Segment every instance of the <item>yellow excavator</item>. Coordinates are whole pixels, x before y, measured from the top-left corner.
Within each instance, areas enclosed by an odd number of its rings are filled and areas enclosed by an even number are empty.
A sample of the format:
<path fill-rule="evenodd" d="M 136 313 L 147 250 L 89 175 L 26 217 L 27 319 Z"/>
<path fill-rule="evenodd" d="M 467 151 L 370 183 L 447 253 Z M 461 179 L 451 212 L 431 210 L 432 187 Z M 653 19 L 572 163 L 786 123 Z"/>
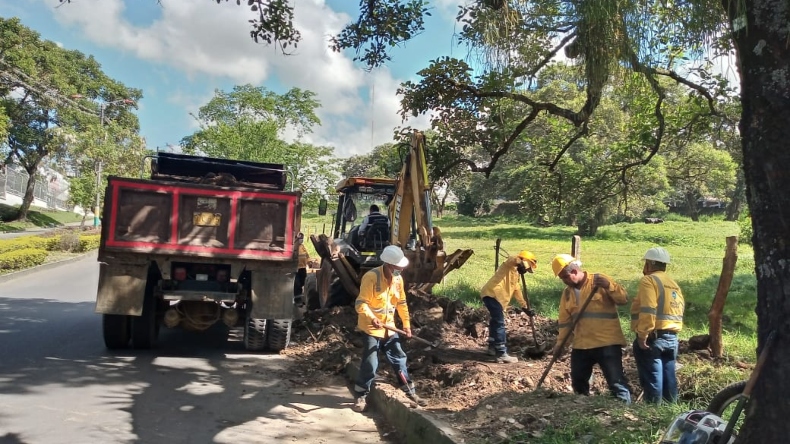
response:
<path fill-rule="evenodd" d="M 351 304 L 358 296 L 361 277 L 365 272 L 382 264 L 379 255 L 387 245 L 399 245 L 411 263 L 402 274 L 410 292 L 427 293 L 450 272 L 461 267 L 474 252 L 470 249 L 459 249 L 449 255 L 445 252 L 440 230 L 432 224 L 430 201 L 430 186 L 425 155 L 425 135 L 416 130 L 410 137 L 409 150 L 397 179 L 356 177 L 343 179 L 337 184 L 338 200 L 331 238 L 325 234 L 311 235 L 310 239 L 321 259 L 320 268 L 307 276 L 304 288 L 304 300 L 309 310 Z M 364 234 L 360 234 L 361 220 L 358 216 L 357 206 L 387 208 L 387 217 L 365 226 Z M 326 215 L 327 202 L 322 200 L 318 214 Z"/>

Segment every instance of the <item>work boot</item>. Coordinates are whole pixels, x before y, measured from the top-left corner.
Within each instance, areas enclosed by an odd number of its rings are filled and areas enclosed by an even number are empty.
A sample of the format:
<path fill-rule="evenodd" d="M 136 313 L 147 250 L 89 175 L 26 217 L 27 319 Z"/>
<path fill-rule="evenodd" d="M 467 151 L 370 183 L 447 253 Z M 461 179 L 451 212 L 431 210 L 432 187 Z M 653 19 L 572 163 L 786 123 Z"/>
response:
<path fill-rule="evenodd" d="M 518 357 L 508 355 L 505 351 L 505 353 L 497 354 L 496 361 L 498 363 L 514 363 L 518 362 Z"/>
<path fill-rule="evenodd" d="M 492 356 L 496 356 L 496 350 L 493 344 L 489 343 L 487 350 L 487 355 Z"/>
<path fill-rule="evenodd" d="M 419 406 L 423 407 L 427 405 L 427 401 L 416 394 L 417 393 L 413 391 L 409 393 L 407 393 L 407 397 L 417 404 Z"/>
<path fill-rule="evenodd" d="M 352 408 L 355 412 L 359 412 L 360 413 L 365 411 L 367 407 L 366 400 L 366 396 L 360 396 L 355 399 L 355 400 L 354 404 Z"/>

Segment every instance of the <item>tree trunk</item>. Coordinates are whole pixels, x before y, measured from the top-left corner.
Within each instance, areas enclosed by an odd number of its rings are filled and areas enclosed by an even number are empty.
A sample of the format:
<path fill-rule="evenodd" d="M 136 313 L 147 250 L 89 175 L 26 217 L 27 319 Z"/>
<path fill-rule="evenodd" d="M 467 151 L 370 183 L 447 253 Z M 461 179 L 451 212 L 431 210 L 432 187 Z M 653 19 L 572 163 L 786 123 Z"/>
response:
<path fill-rule="evenodd" d="M 745 194 L 744 192 L 745 186 L 743 174 L 738 174 L 735 189 L 732 194 L 731 202 L 727 206 L 725 220 L 728 221 L 737 221 L 740 216 L 742 204 L 742 200 Z"/>
<path fill-rule="evenodd" d="M 684 195 L 685 197 L 688 214 L 692 221 L 697 222 L 699 221 L 699 216 L 700 212 L 697 200 L 698 194 L 694 192 L 686 192 Z"/>
<path fill-rule="evenodd" d="M 787 25 L 790 21 L 790 11 L 785 0 L 753 0 L 749 2 L 722 1 L 735 32 L 734 37 L 741 79 L 742 116 L 740 123 L 745 181 L 754 234 L 755 271 L 757 279 L 758 354 L 763 347 L 770 332 L 776 329 L 778 337 L 752 393 L 753 413 L 747 417 L 738 440 L 738 444 L 785 443 L 790 433 L 790 377 L 790 326 L 790 191 L 790 149 L 786 146 L 790 136 L 790 127 L 787 123 L 790 114 L 790 49 L 787 44 Z M 742 16 L 738 9 L 746 10 L 746 17 Z"/>
<path fill-rule="evenodd" d="M 25 194 L 23 198 L 23 201 L 18 211 L 16 220 L 21 221 L 26 221 L 29 210 L 35 197 L 34 193 L 37 176 L 38 164 L 41 162 L 36 162 L 35 166 L 29 170 L 26 168 L 29 178 L 26 185 Z"/>
<path fill-rule="evenodd" d="M 730 236 L 726 238 L 726 246 L 725 255 L 723 261 L 722 270 L 714 299 L 708 314 L 709 324 L 709 331 L 711 355 L 716 358 L 721 358 L 723 354 L 722 329 L 722 323 L 723 313 L 727 297 L 733 278 L 735 267 L 737 260 L 737 236 Z"/>

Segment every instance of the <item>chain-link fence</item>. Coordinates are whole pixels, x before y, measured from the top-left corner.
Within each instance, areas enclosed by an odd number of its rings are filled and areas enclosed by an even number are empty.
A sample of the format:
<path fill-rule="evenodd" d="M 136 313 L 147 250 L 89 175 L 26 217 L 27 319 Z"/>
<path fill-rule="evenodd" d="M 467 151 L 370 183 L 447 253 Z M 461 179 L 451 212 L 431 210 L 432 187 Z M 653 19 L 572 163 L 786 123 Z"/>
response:
<path fill-rule="evenodd" d="M 34 189 L 34 198 L 41 202 L 45 203 L 47 208 L 64 210 L 68 209 L 68 183 L 58 175 L 54 175 L 50 177 L 37 177 Z M 26 172 L 18 170 L 11 166 L 0 167 L 0 200 L 6 200 L 8 195 L 20 197 L 24 197 L 29 176 Z"/>

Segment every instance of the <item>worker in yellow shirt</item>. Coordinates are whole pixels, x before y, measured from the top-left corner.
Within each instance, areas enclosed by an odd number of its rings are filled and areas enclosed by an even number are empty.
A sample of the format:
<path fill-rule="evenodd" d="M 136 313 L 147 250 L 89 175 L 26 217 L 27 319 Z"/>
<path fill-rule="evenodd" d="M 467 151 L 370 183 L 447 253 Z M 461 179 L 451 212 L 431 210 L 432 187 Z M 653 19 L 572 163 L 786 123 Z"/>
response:
<path fill-rule="evenodd" d="M 516 357 L 508 355 L 506 345 L 506 331 L 504 313 L 512 298 L 516 299 L 522 308 L 527 307 L 520 285 L 520 276 L 536 268 L 537 260 L 535 254 L 523 249 L 517 256 L 508 257 L 504 263 L 499 266 L 495 273 L 481 289 L 481 298 L 490 315 L 488 347 L 488 354 L 496 357 L 496 361 L 500 363 L 514 363 L 519 361 Z"/>
<path fill-rule="evenodd" d="M 666 267 L 670 262 L 670 255 L 664 248 L 654 247 L 647 250 L 644 256 L 643 276 L 640 281 L 636 297 L 631 306 L 631 328 L 636 334 L 633 350 L 638 371 L 640 384 L 644 392 L 645 402 L 659 403 L 663 400 L 669 402 L 676 402 L 678 395 L 676 372 L 675 368 L 678 351 L 678 334 L 682 329 L 685 302 L 682 293 L 677 283 L 666 274 Z"/>
<path fill-rule="evenodd" d="M 303 297 L 304 286 L 307 274 L 307 269 L 310 259 L 309 253 L 304 245 L 304 234 L 300 232 L 297 234 L 298 256 L 298 263 L 297 272 L 294 281 L 294 296 Z"/>
<path fill-rule="evenodd" d="M 561 296 L 559 311 L 559 333 L 553 353 L 558 355 L 560 346 L 567 335 L 573 335 L 571 358 L 571 383 L 575 393 L 589 395 L 589 381 L 595 364 L 599 365 L 611 392 L 614 396 L 630 404 L 631 398 L 622 363 L 622 348 L 627 344 L 620 325 L 617 306 L 627 304 L 627 292 L 622 286 L 604 274 L 592 274 L 582 270 L 580 261 L 568 254 L 558 254 L 552 261 L 553 273 L 567 285 Z M 597 290 L 583 313 L 578 313 L 595 288 Z M 580 317 L 573 331 L 569 330 L 575 317 Z"/>
<path fill-rule="evenodd" d="M 367 406 L 366 399 L 374 381 L 378 366 L 378 350 L 383 350 L 397 378 L 401 388 L 408 398 L 420 405 L 426 405 L 425 401 L 416 394 L 415 386 L 409 376 L 407 368 L 407 357 L 401 346 L 400 338 L 398 334 L 384 328 L 385 325 L 395 326 L 395 312 L 401 320 L 403 330 L 407 337 L 411 337 L 410 318 L 401 272 L 409 263 L 401 248 L 396 246 L 386 246 L 380 255 L 383 265 L 365 272 L 361 280 L 359 294 L 355 302 L 355 309 L 358 314 L 358 322 L 357 327 L 364 335 L 365 342 L 362 358 L 354 389 L 355 395 L 354 411 L 363 412 Z"/>

